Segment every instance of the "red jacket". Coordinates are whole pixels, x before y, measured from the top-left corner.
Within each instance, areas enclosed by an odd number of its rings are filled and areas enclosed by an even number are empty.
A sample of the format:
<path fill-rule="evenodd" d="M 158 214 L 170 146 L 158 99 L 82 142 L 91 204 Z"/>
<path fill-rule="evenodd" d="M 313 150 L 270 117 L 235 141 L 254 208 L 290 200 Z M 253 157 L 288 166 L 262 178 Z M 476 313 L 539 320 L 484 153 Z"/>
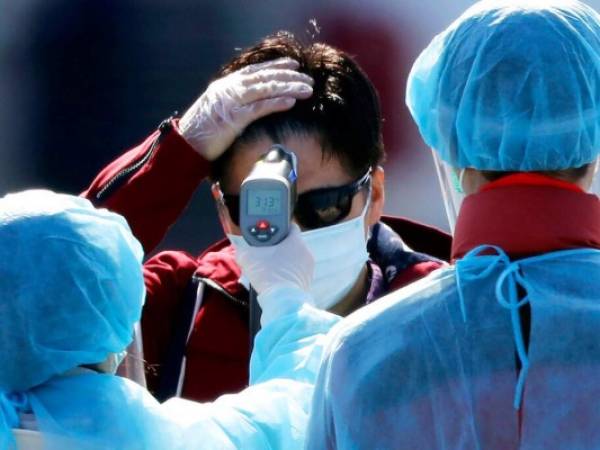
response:
<path fill-rule="evenodd" d="M 196 257 L 181 251 L 163 251 L 144 263 L 144 275 L 147 293 L 142 319 L 143 338 L 149 389 L 155 393 L 174 383 L 180 369 L 173 343 L 178 339 L 186 359 L 181 396 L 198 401 L 209 401 L 224 393 L 237 392 L 247 386 L 249 359 L 248 310 L 247 292 L 238 282 L 240 271 L 234 260 L 233 250 L 226 240 L 221 240 Z M 141 242 L 146 252 L 151 252 L 184 209 L 198 185 L 209 173 L 209 163 L 195 152 L 178 133 L 173 121 L 164 121 L 155 133 L 103 169 L 83 195 L 96 204 L 126 216 L 134 234 Z M 450 251 L 450 237 L 436 229 L 399 218 L 388 218 L 383 221 L 388 223 L 411 248 L 448 261 Z M 396 289 L 424 276 L 442 264 L 440 260 L 418 253 L 401 250 L 402 262 L 397 271 L 382 268 L 388 278 L 385 293 Z M 165 372 L 173 364 L 177 367 L 170 380 Z M 396 258 L 398 252 L 394 251 L 380 257 Z M 189 324 L 181 318 L 187 316 L 191 319 Z M 202 302 L 194 305 L 196 299 Z M 197 292 L 199 284 L 203 287 Z"/>

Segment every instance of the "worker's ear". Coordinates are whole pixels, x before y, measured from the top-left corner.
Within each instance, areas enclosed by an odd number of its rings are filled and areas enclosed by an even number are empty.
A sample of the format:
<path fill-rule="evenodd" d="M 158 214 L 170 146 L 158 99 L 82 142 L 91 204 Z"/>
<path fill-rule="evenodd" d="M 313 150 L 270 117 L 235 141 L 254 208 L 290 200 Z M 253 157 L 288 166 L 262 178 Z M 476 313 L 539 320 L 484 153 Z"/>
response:
<path fill-rule="evenodd" d="M 594 183 L 595 178 L 598 176 L 598 172 L 600 165 L 600 157 L 588 165 L 588 168 L 585 175 L 581 180 L 577 180 L 575 183 L 587 192 L 590 191 Z M 597 195 L 598 195 L 598 192 L 593 192 Z"/>
<path fill-rule="evenodd" d="M 460 185 L 465 195 L 470 195 L 478 192 L 486 184 L 490 181 L 484 177 L 481 171 L 471 168 L 466 168 L 464 169 L 460 169 L 458 174 L 460 182 Z"/>
<path fill-rule="evenodd" d="M 379 222 L 382 215 L 385 201 L 385 193 L 384 180 L 385 182 L 384 169 L 380 166 L 376 166 L 371 173 L 371 196 L 369 209 L 366 216 L 366 225 L 369 227 Z"/>

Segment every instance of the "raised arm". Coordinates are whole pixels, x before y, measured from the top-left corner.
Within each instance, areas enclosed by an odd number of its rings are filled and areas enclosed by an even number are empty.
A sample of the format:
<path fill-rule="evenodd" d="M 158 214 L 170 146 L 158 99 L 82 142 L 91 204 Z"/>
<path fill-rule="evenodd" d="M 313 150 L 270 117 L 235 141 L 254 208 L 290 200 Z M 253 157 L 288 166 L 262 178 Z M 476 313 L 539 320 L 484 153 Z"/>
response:
<path fill-rule="evenodd" d="M 177 122 L 173 120 L 166 120 L 160 125 L 159 129 L 140 144 L 127 152 L 104 168 L 96 177 L 90 186 L 82 195 L 99 207 L 105 207 L 126 217 L 135 236 L 142 244 L 146 252 L 151 252 L 161 240 L 171 225 L 175 222 L 186 206 L 198 185 L 209 173 L 209 162 L 192 148 L 182 136 L 178 129 Z"/>
<path fill-rule="evenodd" d="M 214 81 L 187 111 L 180 121 L 166 120 L 160 125 L 159 129 L 138 146 L 129 151 L 103 169 L 83 194 L 97 206 L 105 207 L 126 216 L 135 236 L 141 241 L 146 252 L 151 251 L 159 242 L 184 209 L 199 183 L 209 175 L 210 162 L 220 157 L 229 147 L 246 126 L 261 117 L 291 108 L 297 99 L 310 97 L 312 90 L 312 78 L 296 71 L 299 64 L 290 58 L 281 58 L 265 63 L 250 65 Z"/>

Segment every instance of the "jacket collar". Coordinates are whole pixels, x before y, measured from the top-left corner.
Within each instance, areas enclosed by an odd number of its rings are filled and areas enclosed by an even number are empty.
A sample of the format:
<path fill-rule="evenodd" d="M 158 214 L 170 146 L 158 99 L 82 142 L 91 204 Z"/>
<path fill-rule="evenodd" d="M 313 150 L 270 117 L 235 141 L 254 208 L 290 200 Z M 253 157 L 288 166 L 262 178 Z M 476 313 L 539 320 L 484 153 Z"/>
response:
<path fill-rule="evenodd" d="M 466 197 L 462 205 L 457 222 L 452 249 L 452 260 L 460 258 L 470 250 L 480 245 L 495 245 L 500 247 L 512 257 L 522 257 L 554 251 L 577 248 L 600 248 L 600 200 L 594 195 L 586 193 L 576 185 L 537 174 L 515 174 L 487 184 L 477 193 Z"/>

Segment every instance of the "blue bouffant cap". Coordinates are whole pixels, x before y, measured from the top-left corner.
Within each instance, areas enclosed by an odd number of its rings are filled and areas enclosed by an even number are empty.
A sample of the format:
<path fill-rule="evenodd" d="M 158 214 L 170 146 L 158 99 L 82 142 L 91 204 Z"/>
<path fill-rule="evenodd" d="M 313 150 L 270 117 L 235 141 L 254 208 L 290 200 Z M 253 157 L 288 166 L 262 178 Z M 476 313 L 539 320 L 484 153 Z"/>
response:
<path fill-rule="evenodd" d="M 39 190 L 7 195 L 0 199 L 0 368 L 0 392 L 23 392 L 79 365 L 101 363 L 108 354 L 122 352 L 132 339 L 134 323 L 139 321 L 145 292 L 141 264 L 143 252 L 140 244 L 133 236 L 123 217 L 105 210 L 95 209 L 90 202 L 82 198 Z"/>
<path fill-rule="evenodd" d="M 600 152 L 600 17 L 593 9 L 578 1 L 544 0 L 504 1 L 489 0 L 476 3 L 446 30 L 435 38 L 415 62 L 408 80 L 407 104 L 425 142 L 439 153 L 440 157 L 453 167 L 500 171 L 546 171 L 579 167 L 594 160 Z"/>

